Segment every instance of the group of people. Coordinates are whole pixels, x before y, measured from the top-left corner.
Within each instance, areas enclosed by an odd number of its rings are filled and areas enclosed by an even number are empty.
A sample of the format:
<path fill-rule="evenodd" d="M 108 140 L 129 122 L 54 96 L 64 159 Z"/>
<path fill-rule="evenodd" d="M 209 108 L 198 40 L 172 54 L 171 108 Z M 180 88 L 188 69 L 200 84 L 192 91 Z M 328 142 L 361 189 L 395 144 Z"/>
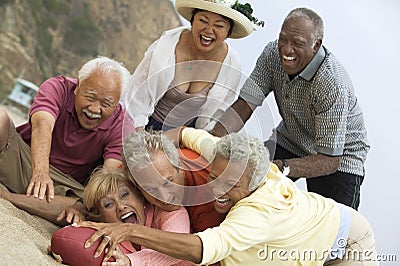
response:
<path fill-rule="evenodd" d="M 105 265 L 112 256 L 117 265 L 188 265 L 192 264 L 249 265 L 378 265 L 374 260 L 376 250 L 371 226 L 357 210 L 360 200 L 360 188 L 365 175 L 364 165 L 369 147 L 363 116 L 347 72 L 330 51 L 323 45 L 324 25 L 320 16 L 308 8 L 296 8 L 286 16 L 277 40 L 267 44 L 249 78 L 243 84 L 238 54 L 226 43 L 226 38 L 242 38 L 249 35 L 258 19 L 252 16 L 251 5 L 237 2 L 232 5 L 225 1 L 195 0 L 176 0 L 175 6 L 178 13 L 190 22 L 190 26 L 169 30 L 150 46 L 132 75 L 121 63 L 106 57 L 92 59 L 82 66 L 76 78 L 59 76 L 48 79 L 41 85 L 30 110 L 28 123 L 16 127 L 4 109 L 0 109 L 0 182 L 8 189 L 0 189 L 0 196 L 22 209 L 62 226 L 72 224 L 77 227 L 90 227 L 97 230 L 86 242 L 86 249 L 99 239 L 100 243 L 93 257 L 98 257 L 106 248 Z M 237 133 L 271 91 L 274 95 L 282 119 L 271 138 L 264 143 L 255 138 Z M 308 191 L 299 190 L 293 181 L 306 177 Z M 120 249 L 120 243 L 127 243 L 128 248 Z"/>

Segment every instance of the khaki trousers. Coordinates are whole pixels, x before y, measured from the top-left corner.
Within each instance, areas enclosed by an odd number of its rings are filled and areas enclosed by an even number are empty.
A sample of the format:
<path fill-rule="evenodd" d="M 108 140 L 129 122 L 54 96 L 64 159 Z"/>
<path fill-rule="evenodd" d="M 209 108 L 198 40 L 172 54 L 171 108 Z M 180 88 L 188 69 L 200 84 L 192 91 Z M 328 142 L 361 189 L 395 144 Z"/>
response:
<path fill-rule="evenodd" d="M 20 194 L 24 194 L 30 182 L 32 174 L 31 157 L 31 151 L 29 145 L 26 144 L 22 138 L 17 132 L 14 124 L 10 118 L 10 126 L 7 146 L 0 154 L 0 182 L 8 188 L 12 192 Z M 50 175 L 53 181 L 54 187 L 54 191 L 56 195 L 71 196 L 75 195 L 81 198 L 83 197 L 84 186 L 78 182 L 72 177 L 62 172 L 50 165 Z"/>

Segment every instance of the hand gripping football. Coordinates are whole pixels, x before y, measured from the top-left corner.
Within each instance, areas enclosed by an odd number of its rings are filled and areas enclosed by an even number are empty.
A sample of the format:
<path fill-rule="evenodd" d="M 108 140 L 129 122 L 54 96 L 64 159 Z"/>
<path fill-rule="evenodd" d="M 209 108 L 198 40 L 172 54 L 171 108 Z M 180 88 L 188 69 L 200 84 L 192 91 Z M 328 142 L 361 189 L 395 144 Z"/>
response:
<path fill-rule="evenodd" d="M 101 265 L 101 264 L 106 253 L 103 251 L 98 258 L 93 258 L 95 252 L 100 243 L 101 238 L 96 241 L 92 246 L 86 249 L 84 247 L 86 240 L 91 237 L 96 230 L 91 228 L 85 227 L 79 227 L 67 226 L 58 230 L 52 235 L 51 244 L 51 250 L 54 254 L 59 255 L 62 259 L 63 263 L 71 266 L 92 265 Z M 130 242 L 126 242 L 119 244 L 119 247 L 124 254 L 131 253 L 135 251 L 133 247 Z M 112 258 L 108 261 L 114 261 L 114 258 Z"/>

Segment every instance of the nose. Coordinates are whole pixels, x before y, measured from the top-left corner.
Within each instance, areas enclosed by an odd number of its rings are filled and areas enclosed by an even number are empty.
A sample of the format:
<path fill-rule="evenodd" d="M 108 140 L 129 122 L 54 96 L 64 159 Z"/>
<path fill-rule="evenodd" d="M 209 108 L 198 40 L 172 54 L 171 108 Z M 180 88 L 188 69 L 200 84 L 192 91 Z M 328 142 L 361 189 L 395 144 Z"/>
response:
<path fill-rule="evenodd" d="M 227 190 L 226 192 L 225 189 L 222 183 L 216 179 L 209 185 L 211 186 L 211 190 L 213 194 L 215 197 L 219 197 L 225 194 L 226 194 Z"/>
<path fill-rule="evenodd" d="M 206 23 L 206 27 L 205 31 L 208 32 L 213 33 L 214 27 L 208 23 Z"/>
<path fill-rule="evenodd" d="M 99 114 L 101 111 L 101 105 L 99 101 L 95 101 L 91 103 L 88 107 L 89 111 L 93 113 Z"/>
<path fill-rule="evenodd" d="M 285 43 L 282 47 L 282 50 L 283 54 L 290 54 L 294 51 L 293 46 L 291 42 L 289 42 Z"/>
<path fill-rule="evenodd" d="M 116 204 L 117 209 L 120 213 L 122 211 L 126 208 L 126 204 L 122 201 L 117 201 Z"/>

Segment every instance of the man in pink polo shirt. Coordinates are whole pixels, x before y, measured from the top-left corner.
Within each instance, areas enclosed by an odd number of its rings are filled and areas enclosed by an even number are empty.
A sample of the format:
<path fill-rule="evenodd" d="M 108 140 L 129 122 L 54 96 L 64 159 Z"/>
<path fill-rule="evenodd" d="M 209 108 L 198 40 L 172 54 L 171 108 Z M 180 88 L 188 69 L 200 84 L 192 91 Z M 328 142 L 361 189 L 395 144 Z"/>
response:
<path fill-rule="evenodd" d="M 81 200 L 85 183 L 91 172 L 97 165 L 103 165 L 107 168 L 115 168 L 121 166 L 122 129 L 125 113 L 119 102 L 121 93 L 127 85 L 130 75 L 129 71 L 120 63 L 106 57 L 99 57 L 89 61 L 79 70 L 77 79 L 59 76 L 48 79 L 41 85 L 30 110 L 28 122 L 16 128 L 4 109 L 0 109 L 0 182 L 8 188 L 10 192 L 0 189 L 0 196 L 8 200 L 16 206 L 30 213 L 60 224 L 73 222 L 77 218 L 72 211 L 66 217 L 64 210 L 71 207 L 78 209 L 82 206 Z"/>

